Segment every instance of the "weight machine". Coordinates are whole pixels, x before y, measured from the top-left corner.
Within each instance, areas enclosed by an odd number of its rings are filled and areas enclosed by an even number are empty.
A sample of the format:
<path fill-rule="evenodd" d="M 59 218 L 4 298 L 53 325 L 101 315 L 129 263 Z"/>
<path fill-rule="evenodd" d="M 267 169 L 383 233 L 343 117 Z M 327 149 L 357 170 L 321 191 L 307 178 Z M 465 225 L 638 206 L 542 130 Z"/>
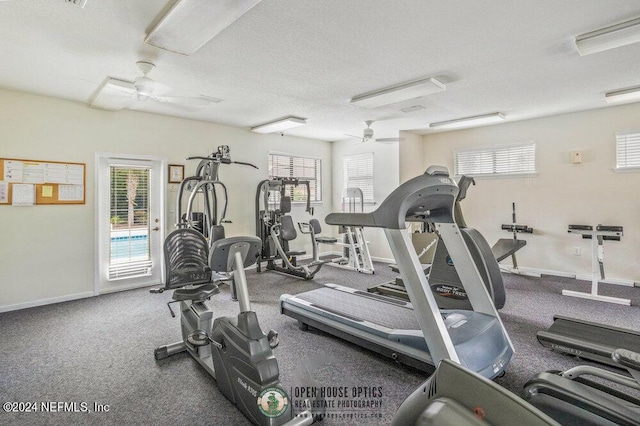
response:
<path fill-rule="evenodd" d="M 526 240 L 518 240 L 518 233 L 533 233 L 533 228 L 531 228 L 526 225 L 517 224 L 516 217 L 515 203 L 512 203 L 512 224 L 502 224 L 500 229 L 512 232 L 514 238 L 508 239 L 509 238 L 499 239 L 492 247 L 492 251 L 498 262 L 499 262 L 510 256 L 512 260 L 512 268 L 508 271 L 513 273 L 518 272 L 518 265 L 515 253 L 526 245 Z"/>
<path fill-rule="evenodd" d="M 185 178 L 181 183 L 178 191 L 176 205 L 176 228 L 193 228 L 199 231 L 211 242 L 224 237 L 224 229 L 222 223 L 232 223 L 225 219 L 228 201 L 227 188 L 219 179 L 219 168 L 221 164 L 239 164 L 249 166 L 258 169 L 258 167 L 250 163 L 230 160 L 230 148 L 226 145 L 220 145 L 215 152 L 206 157 L 202 156 L 187 157 L 186 160 L 200 160 L 196 170 L 195 175 Z M 194 212 L 194 205 L 196 201 L 202 205 L 202 212 Z M 186 209 L 183 214 L 183 208 L 185 204 L 185 200 L 187 193 Z M 224 202 L 219 202 L 220 197 Z"/>
<path fill-rule="evenodd" d="M 256 266 L 257 272 L 262 272 L 262 264 L 266 262 L 266 269 L 295 276 L 307 280 L 312 279 L 322 266 L 330 260 L 319 260 L 315 240 L 315 229 L 306 224 L 298 224 L 302 233 L 310 235 L 314 253 L 312 261 L 305 265 L 298 265 L 297 257 L 307 254 L 305 250 L 292 250 L 288 244 L 297 238 L 297 232 L 291 216 L 291 195 L 302 190 L 306 195 L 306 207 L 305 211 L 312 215 L 313 209 L 310 204 L 310 181 L 295 178 L 277 177 L 261 181 L 257 187 L 255 203 L 256 209 L 256 235 L 263 241 Z"/>
<path fill-rule="evenodd" d="M 195 175 L 186 178 L 180 183 L 176 203 L 176 229 L 192 228 L 202 234 L 211 246 L 215 241 L 225 238 L 224 223 L 232 223 L 226 217 L 228 198 L 227 186 L 219 180 L 219 167 L 223 164 L 237 164 L 249 166 L 258 169 L 258 167 L 250 163 L 231 160 L 229 147 L 225 145 L 219 145 L 216 151 L 207 156 L 195 156 L 187 157 L 186 160 L 200 160 L 196 168 Z M 233 300 L 238 300 L 232 274 L 211 272 L 213 282 L 229 282 L 231 289 L 231 296 Z M 165 262 L 171 257 L 179 254 L 183 247 L 179 245 L 173 245 L 168 253 L 165 247 Z M 200 204 L 202 211 L 194 212 L 194 204 Z"/>
<path fill-rule="evenodd" d="M 623 226 L 607 226 L 598 224 L 595 230 L 589 225 L 569 225 L 568 232 L 582 235 L 583 239 L 592 239 L 592 281 L 591 292 L 587 293 L 568 290 L 562 290 L 563 295 L 620 304 L 629 306 L 631 303 L 629 299 L 617 298 L 598 294 L 598 288 L 599 280 L 605 280 L 604 263 L 604 241 L 620 241 L 623 234 Z"/>
<path fill-rule="evenodd" d="M 340 258 L 332 259 L 329 265 L 357 271 L 361 273 L 373 274 L 375 273 L 367 241 L 364 235 L 364 231 L 363 227 L 357 226 L 339 226 L 339 233 L 342 234 L 342 242 L 339 242 L 335 239 L 327 239 L 327 237 L 316 238 L 314 242 L 319 243 L 337 245 L 343 247 L 343 254 Z M 364 200 L 361 188 L 345 188 L 345 193 L 346 197 L 343 198 L 343 211 L 350 213 L 357 213 L 356 205 L 360 204 L 360 213 L 364 213 Z"/>

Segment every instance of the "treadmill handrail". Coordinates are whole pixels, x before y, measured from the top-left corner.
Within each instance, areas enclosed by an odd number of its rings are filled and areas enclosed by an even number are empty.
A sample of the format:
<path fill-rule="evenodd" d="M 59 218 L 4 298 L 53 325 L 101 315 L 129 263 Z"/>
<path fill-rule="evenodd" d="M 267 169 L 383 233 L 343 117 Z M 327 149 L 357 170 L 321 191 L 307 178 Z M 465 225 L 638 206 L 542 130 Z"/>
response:
<path fill-rule="evenodd" d="M 369 213 L 331 213 L 325 218 L 325 222 L 330 225 L 373 227 L 392 229 L 404 229 L 406 221 L 433 222 L 452 223 L 454 203 L 459 191 L 456 182 L 449 177 L 448 169 L 441 166 L 431 166 L 425 173 L 404 183 L 394 190 L 380 205 L 377 209 Z"/>

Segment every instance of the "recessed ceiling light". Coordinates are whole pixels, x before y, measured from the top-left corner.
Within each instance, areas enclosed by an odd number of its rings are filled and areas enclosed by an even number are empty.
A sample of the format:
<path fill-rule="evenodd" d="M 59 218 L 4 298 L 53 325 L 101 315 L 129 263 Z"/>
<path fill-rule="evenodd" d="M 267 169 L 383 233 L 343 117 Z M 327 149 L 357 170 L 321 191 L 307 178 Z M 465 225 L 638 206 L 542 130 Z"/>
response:
<path fill-rule="evenodd" d="M 418 80 L 355 96 L 351 99 L 350 104 L 364 108 L 374 108 L 402 101 L 416 98 L 430 94 L 446 90 L 445 84 L 434 78 L 427 78 Z"/>
<path fill-rule="evenodd" d="M 503 114 L 498 112 L 494 113 L 469 117 L 433 123 L 430 124 L 429 127 L 434 128 L 446 128 L 467 126 L 476 125 L 488 124 L 493 123 L 500 122 L 506 119 L 506 116 Z"/>
<path fill-rule="evenodd" d="M 279 132 L 306 124 L 306 119 L 290 116 L 283 119 L 281 119 L 250 128 L 252 132 L 265 134 L 270 133 Z"/>

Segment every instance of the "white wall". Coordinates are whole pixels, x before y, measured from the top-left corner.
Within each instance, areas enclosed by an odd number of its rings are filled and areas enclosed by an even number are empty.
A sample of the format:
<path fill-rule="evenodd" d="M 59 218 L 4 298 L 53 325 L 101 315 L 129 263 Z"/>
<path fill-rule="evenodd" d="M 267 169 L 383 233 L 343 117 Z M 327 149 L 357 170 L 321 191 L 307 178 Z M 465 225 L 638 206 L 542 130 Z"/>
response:
<path fill-rule="evenodd" d="M 323 217 L 331 211 L 331 143 L 278 135 L 258 135 L 243 129 L 209 123 L 130 111 L 108 112 L 88 108 L 84 104 L 8 91 L 0 90 L 0 157 L 87 163 L 87 204 L 25 207 L 0 206 L 0 311 L 93 295 L 94 281 L 95 164 L 94 155 L 95 151 L 167 157 L 169 164 L 186 164 L 186 175 L 193 175 L 196 163 L 186 163 L 184 158 L 193 155 L 207 155 L 220 144 L 230 145 L 232 159 L 256 164 L 260 170 L 234 165 L 220 167 L 220 179 L 228 186 L 230 197 L 227 218 L 234 222 L 226 226 L 228 235 L 254 234 L 254 202 L 257 183 L 267 177 L 268 151 L 278 151 L 323 159 L 323 203 L 316 206 L 316 217 Z M 169 212 L 169 204 L 175 204 L 176 193 L 167 187 L 166 230 L 172 229 L 175 214 Z M 294 209 L 294 218 L 307 219 L 297 205 Z M 310 253 L 310 244 L 305 244 Z"/>
<path fill-rule="evenodd" d="M 424 150 L 424 145 L 421 136 L 407 132 L 400 132 L 401 143 L 399 141 L 399 183 L 403 183 L 411 179 L 424 173 L 426 169 L 423 164 Z"/>
<path fill-rule="evenodd" d="M 332 142 L 332 177 L 333 181 L 332 202 L 336 212 L 341 210 L 343 183 L 343 156 L 372 152 L 374 156 L 374 191 L 375 205 L 365 205 L 365 212 L 374 210 L 399 184 L 399 153 L 398 142 L 392 143 L 370 142 L 364 143 L 352 140 Z M 393 261 L 393 256 L 383 230 L 372 228 L 368 228 L 363 231 L 369 243 L 370 254 L 375 260 Z M 333 234 L 337 234 L 337 227 L 333 227 Z"/>
<path fill-rule="evenodd" d="M 508 232 L 499 230 L 501 223 L 511 223 L 511 203 L 515 201 L 518 222 L 534 227 L 535 234 L 522 236 L 529 244 L 517 253 L 519 266 L 542 270 L 576 273 L 583 278 L 590 278 L 590 241 L 566 232 L 569 224 L 600 224 L 624 226 L 624 236 L 621 242 L 605 242 L 605 267 L 608 279 L 640 281 L 638 258 L 640 251 L 640 198 L 637 193 L 640 186 L 640 173 L 615 173 L 615 132 L 625 130 L 640 130 L 640 103 L 465 130 L 423 136 L 423 166 L 434 164 L 447 165 L 453 171 L 453 149 L 491 146 L 532 140 L 536 142 L 537 176 L 530 178 L 494 178 L 476 179 L 478 185 L 470 188 L 463 207 L 467 223 L 482 232 L 491 244 L 499 238 L 509 237 Z M 571 164 L 570 151 L 583 151 L 583 164 Z M 581 256 L 573 256 L 573 247 L 581 248 Z"/>

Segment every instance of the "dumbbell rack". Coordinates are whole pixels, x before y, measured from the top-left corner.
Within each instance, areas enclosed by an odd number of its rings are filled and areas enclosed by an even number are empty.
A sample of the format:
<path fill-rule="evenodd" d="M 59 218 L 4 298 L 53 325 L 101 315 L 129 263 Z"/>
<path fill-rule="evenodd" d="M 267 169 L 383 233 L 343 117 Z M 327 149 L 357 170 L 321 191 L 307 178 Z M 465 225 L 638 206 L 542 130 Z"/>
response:
<path fill-rule="evenodd" d="M 631 302 L 630 299 L 626 299 L 602 295 L 598 294 L 598 289 L 599 281 L 605 279 L 604 268 L 604 240 L 610 240 L 619 241 L 623 234 L 623 230 L 622 226 L 611 226 L 597 225 L 595 231 L 591 225 L 569 225 L 568 232 L 582 235 L 582 238 L 592 240 L 592 284 L 590 293 L 567 290 L 562 290 L 562 295 L 576 297 L 613 303 L 630 306 Z"/>

